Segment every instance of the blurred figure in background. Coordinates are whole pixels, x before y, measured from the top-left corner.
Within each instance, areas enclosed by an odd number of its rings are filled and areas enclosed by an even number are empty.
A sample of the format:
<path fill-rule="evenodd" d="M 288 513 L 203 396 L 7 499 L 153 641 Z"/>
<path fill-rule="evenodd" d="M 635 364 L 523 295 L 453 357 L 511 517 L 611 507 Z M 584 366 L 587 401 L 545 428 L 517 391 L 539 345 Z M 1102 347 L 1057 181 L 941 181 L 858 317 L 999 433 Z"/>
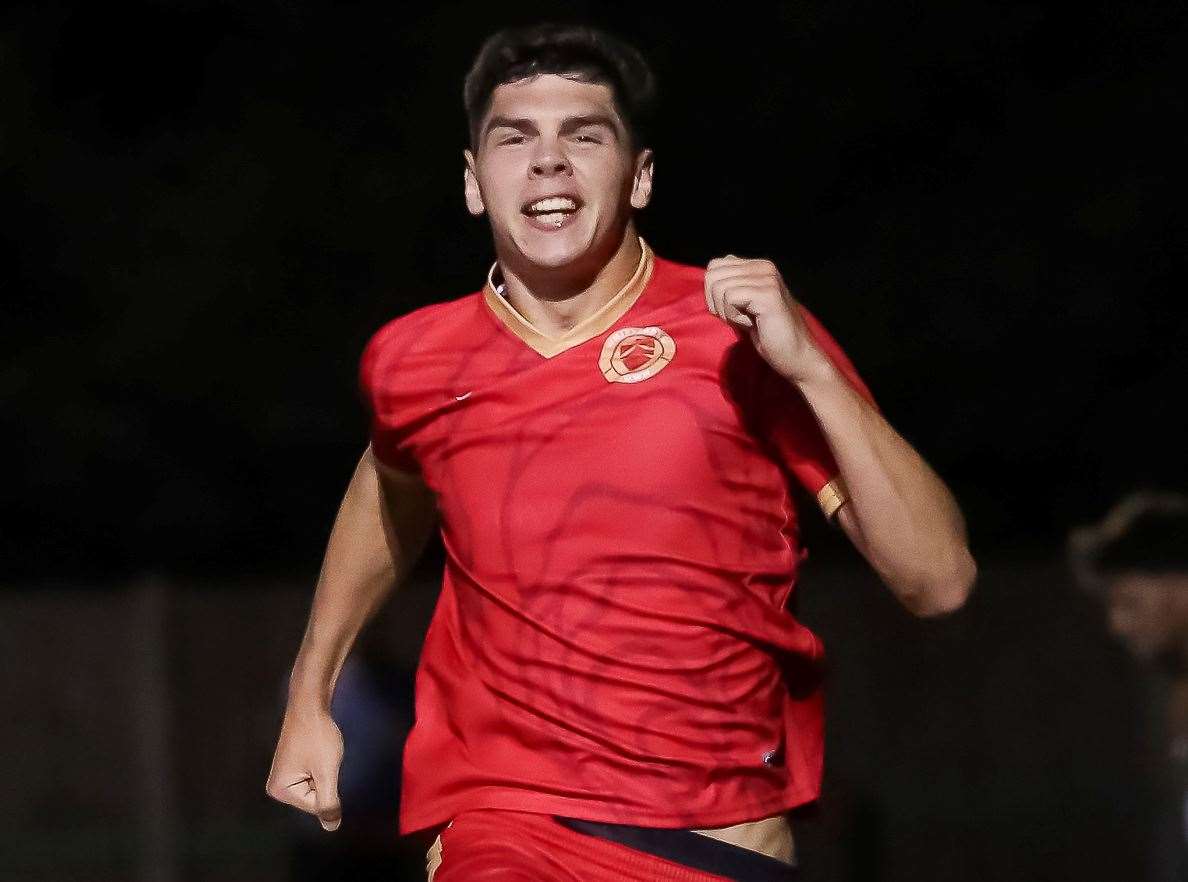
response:
<path fill-rule="evenodd" d="M 1104 602 L 1109 629 L 1136 659 L 1155 674 L 1162 735 L 1156 787 L 1168 806 L 1157 836 L 1154 866 L 1159 882 L 1188 882 L 1188 496 L 1165 492 L 1145 491 L 1132 494 L 1115 505 L 1098 524 L 1073 530 L 1069 538 L 1069 561 L 1079 584 Z"/>

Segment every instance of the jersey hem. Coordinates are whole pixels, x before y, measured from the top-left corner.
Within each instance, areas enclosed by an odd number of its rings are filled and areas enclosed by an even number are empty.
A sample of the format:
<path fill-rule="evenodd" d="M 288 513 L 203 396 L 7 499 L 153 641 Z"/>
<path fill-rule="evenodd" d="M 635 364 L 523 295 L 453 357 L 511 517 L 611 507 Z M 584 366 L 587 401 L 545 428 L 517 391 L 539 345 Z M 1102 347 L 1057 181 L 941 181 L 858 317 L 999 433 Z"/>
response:
<path fill-rule="evenodd" d="M 461 812 L 473 809 L 494 809 L 566 816 L 591 821 L 679 829 L 705 829 L 729 826 L 763 818 L 813 802 L 819 797 L 819 792 L 806 796 L 794 790 L 784 792 L 777 798 L 759 803 L 747 812 L 748 817 L 740 817 L 737 809 L 727 812 L 701 813 L 692 818 L 667 813 L 638 811 L 610 812 L 602 811 L 586 802 L 511 790 L 495 790 L 456 808 L 411 815 L 400 820 L 399 835 L 409 835 L 445 825 Z"/>

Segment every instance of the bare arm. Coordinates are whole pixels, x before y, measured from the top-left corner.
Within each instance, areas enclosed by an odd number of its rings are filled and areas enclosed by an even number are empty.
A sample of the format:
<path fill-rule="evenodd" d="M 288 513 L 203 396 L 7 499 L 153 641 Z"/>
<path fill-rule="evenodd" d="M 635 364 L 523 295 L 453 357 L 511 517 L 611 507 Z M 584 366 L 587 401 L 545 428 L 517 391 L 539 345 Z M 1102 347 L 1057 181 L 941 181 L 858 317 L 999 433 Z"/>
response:
<path fill-rule="evenodd" d="M 943 614 L 964 605 L 976 576 L 976 567 L 968 548 L 964 521 L 951 492 L 921 457 L 847 381 L 813 339 L 799 306 L 772 261 L 728 256 L 709 261 L 705 278 L 706 309 L 734 326 L 745 330 L 757 351 L 780 376 L 800 390 L 816 417 L 848 489 L 850 500 L 838 512 L 840 525 L 905 608 L 919 616 Z"/>
<path fill-rule="evenodd" d="M 857 393 L 823 354 L 816 369 L 795 382 L 816 416 L 837 463 L 850 500 L 837 511 L 839 525 L 907 610 L 921 616 L 947 613 L 961 606 L 969 595 L 977 570 L 968 549 L 964 519 L 949 489 L 908 442 L 901 437 L 867 400 Z"/>
<path fill-rule="evenodd" d="M 340 507 L 330 536 L 314 596 L 309 621 L 291 674 L 290 697 L 329 705 L 335 682 L 360 630 L 381 607 L 394 587 L 403 581 L 423 551 L 436 520 L 434 496 L 418 476 L 389 469 L 376 460 L 369 446 L 358 463 Z"/>
<path fill-rule="evenodd" d="M 330 703 L 337 678 L 360 631 L 382 605 L 395 586 L 403 581 L 422 553 L 437 518 L 435 497 L 419 476 L 389 469 L 377 461 L 369 446 L 358 463 L 336 516 L 315 590 L 308 623 L 290 677 L 289 696 L 282 728 L 266 787 L 268 796 L 317 815 L 326 829 L 336 829 L 341 817 L 336 780 L 342 755 L 342 738 L 330 715 Z"/>

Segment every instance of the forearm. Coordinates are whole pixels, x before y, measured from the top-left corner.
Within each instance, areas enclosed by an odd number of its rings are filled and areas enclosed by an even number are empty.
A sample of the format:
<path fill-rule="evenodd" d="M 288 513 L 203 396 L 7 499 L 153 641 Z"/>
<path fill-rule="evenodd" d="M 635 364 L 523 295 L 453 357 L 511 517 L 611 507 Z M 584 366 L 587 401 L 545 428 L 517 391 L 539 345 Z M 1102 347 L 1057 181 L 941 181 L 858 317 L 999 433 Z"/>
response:
<path fill-rule="evenodd" d="M 818 352 L 812 368 L 795 381 L 817 419 L 836 460 L 849 495 L 849 514 L 861 536 L 862 550 L 880 577 L 908 608 L 920 614 L 949 610 L 960 606 L 968 595 L 976 570 L 968 550 L 965 523 L 955 499 L 935 471 L 845 379 L 828 358 Z"/>
<path fill-rule="evenodd" d="M 404 579 L 424 545 L 428 524 L 400 523 L 400 514 L 390 512 L 380 474 L 369 448 L 359 462 L 337 514 L 314 593 L 309 620 L 290 676 L 290 700 L 328 705 L 340 671 L 360 631 L 384 603 L 394 587 Z M 418 487 L 410 486 L 398 492 L 419 493 Z"/>

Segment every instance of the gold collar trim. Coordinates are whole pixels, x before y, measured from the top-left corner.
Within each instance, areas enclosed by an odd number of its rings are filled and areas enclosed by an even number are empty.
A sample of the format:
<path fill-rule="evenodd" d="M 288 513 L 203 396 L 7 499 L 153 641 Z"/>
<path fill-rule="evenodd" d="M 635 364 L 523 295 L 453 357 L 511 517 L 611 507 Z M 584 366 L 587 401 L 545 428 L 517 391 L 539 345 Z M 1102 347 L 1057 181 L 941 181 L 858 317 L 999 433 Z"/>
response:
<path fill-rule="evenodd" d="M 522 316 L 496 289 L 494 277 L 499 262 L 492 263 L 483 292 L 483 298 L 494 314 L 512 333 L 541 355 L 550 358 L 603 333 L 622 317 L 640 297 L 650 280 L 654 267 L 653 252 L 640 236 L 641 256 L 635 272 L 623 287 L 595 313 L 559 337 L 550 337 L 543 333 Z"/>

